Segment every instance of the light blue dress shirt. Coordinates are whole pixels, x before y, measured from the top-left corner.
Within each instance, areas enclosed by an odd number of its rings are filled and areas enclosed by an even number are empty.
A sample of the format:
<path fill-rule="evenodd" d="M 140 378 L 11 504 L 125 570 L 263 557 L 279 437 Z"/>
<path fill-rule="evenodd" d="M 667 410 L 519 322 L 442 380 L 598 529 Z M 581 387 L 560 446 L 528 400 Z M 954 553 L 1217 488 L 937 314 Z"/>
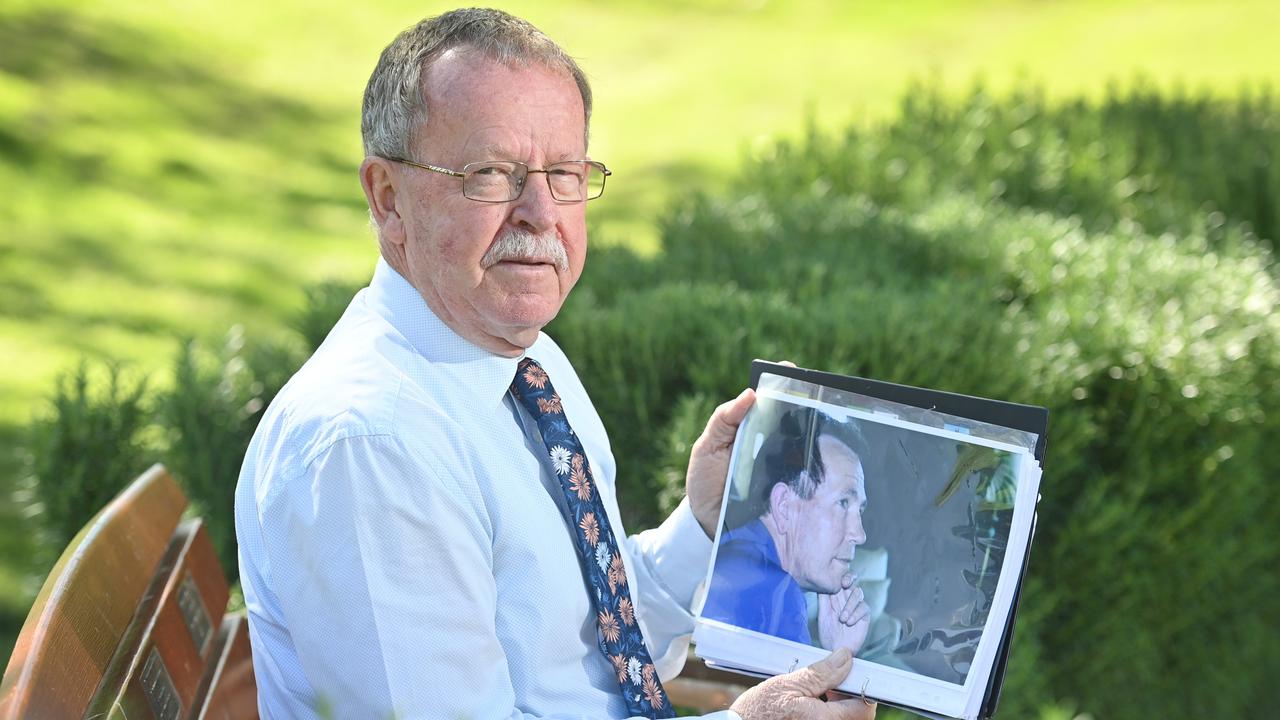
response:
<path fill-rule="evenodd" d="M 465 341 L 434 316 L 413 286 L 380 260 L 370 286 L 359 293 L 321 347 L 273 401 L 249 446 L 235 495 L 241 577 L 248 614 L 261 713 L 264 718 L 617 718 L 626 714 L 612 666 L 597 648 L 591 607 L 571 535 L 556 503 L 563 502 L 532 419 L 522 413 L 508 391 L 519 359 L 496 356 Z M 637 615 L 663 680 L 679 671 L 694 622 L 688 607 L 708 565 L 711 545 L 685 502 L 659 527 L 625 539 L 628 580 L 637 601 Z M 566 416 L 583 442 L 613 528 L 623 535 L 615 495 L 615 466 L 604 427 L 569 362 L 550 338 L 543 334 L 526 352 L 545 367 L 561 396 Z"/>

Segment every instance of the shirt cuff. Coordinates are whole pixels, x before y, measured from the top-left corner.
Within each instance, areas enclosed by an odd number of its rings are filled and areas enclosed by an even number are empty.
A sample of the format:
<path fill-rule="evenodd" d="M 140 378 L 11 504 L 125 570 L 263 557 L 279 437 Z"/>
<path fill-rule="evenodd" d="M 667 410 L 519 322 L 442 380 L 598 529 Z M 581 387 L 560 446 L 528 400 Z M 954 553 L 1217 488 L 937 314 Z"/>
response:
<path fill-rule="evenodd" d="M 706 535 L 689 506 L 689 502 L 686 497 L 660 526 L 641 533 L 640 538 L 644 554 L 650 558 L 653 572 L 673 599 L 686 609 L 690 608 L 695 591 L 705 578 L 711 557 L 712 542 Z"/>

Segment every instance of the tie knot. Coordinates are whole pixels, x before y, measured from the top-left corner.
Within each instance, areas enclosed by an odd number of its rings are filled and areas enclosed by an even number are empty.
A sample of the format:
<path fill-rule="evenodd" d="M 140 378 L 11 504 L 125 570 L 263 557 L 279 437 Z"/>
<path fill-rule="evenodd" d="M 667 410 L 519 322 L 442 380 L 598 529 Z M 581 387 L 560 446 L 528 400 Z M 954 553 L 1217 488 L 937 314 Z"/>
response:
<path fill-rule="evenodd" d="M 544 369 L 534 360 L 527 358 L 518 365 L 517 372 L 512 384 L 512 391 L 521 404 L 542 426 L 543 420 L 562 419 L 563 411 L 561 400 Z"/>
<path fill-rule="evenodd" d="M 535 393 L 550 389 L 550 381 L 546 372 L 537 361 L 527 357 L 518 364 L 516 376 L 513 382 L 513 388 L 517 394 L 523 397 L 531 393 Z"/>

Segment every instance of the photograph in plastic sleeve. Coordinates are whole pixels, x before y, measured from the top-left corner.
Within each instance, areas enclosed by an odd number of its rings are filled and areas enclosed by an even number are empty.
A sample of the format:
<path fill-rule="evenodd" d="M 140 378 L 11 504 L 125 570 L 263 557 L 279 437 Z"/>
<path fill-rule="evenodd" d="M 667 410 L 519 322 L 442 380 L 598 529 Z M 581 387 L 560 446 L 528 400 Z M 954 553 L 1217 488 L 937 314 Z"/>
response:
<path fill-rule="evenodd" d="M 965 682 L 991 609 L 1008 541 L 1018 482 L 1019 455 L 995 443 L 807 399 L 761 394 L 741 431 L 735 451 L 720 534 L 702 618 L 828 650 L 846 645 L 857 658 L 959 686 Z"/>

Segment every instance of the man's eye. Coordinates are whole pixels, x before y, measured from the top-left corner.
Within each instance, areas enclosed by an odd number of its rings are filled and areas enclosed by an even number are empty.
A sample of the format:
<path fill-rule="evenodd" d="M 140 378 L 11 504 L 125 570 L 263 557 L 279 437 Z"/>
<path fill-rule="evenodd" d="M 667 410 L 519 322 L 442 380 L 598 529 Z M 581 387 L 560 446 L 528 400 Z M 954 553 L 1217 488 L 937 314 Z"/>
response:
<path fill-rule="evenodd" d="M 550 173 L 569 174 L 577 176 L 583 176 L 587 171 L 587 164 L 579 161 L 570 161 L 566 162 L 554 163 L 547 168 Z"/>
<path fill-rule="evenodd" d="M 473 174 L 485 176 L 500 176 L 510 174 L 509 170 L 505 168 L 497 166 L 480 167 L 472 172 Z"/>
<path fill-rule="evenodd" d="M 839 506 L 843 509 L 848 509 L 850 503 L 847 498 L 843 498 L 839 500 Z"/>

